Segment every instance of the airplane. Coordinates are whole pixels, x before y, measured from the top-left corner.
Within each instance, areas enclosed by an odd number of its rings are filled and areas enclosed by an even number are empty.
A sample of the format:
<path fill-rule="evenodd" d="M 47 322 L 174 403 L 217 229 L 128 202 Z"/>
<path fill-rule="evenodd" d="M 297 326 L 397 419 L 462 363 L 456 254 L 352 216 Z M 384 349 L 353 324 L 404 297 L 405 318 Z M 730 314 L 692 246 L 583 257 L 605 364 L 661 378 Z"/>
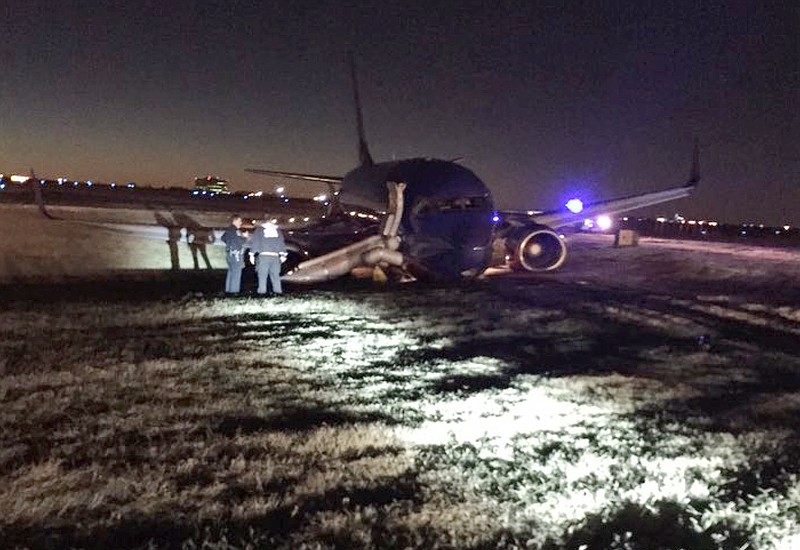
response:
<path fill-rule="evenodd" d="M 513 270 L 532 272 L 554 271 L 562 266 L 567 256 L 567 245 L 557 230 L 601 214 L 612 215 L 689 196 L 699 182 L 699 147 L 695 141 L 690 178 L 685 184 L 660 191 L 585 204 L 575 198 L 560 208 L 543 211 L 498 211 L 488 187 L 478 176 L 455 159 L 414 158 L 381 162 L 374 161 L 367 145 L 355 66 L 351 59 L 350 67 L 356 118 L 359 165 L 341 177 L 257 168 L 245 169 L 251 173 L 327 184 L 329 193 L 327 213 L 313 223 L 286 231 L 288 257 L 282 268 L 282 279 L 289 283 L 312 284 L 333 280 L 365 267 L 396 281 L 427 279 L 452 280 L 476 278 L 490 267 L 506 264 Z M 165 231 L 174 230 L 180 223 L 156 216 L 156 225 L 83 221 L 130 235 L 163 240 Z M 40 214 L 51 219 L 57 219 L 46 208 L 39 185 L 32 185 Z M 190 219 L 193 230 L 220 231 Z M 38 180 L 31 171 L 31 182 Z"/>
<path fill-rule="evenodd" d="M 399 280 L 474 278 L 498 262 L 497 248 L 502 262 L 507 260 L 513 270 L 535 272 L 556 270 L 567 258 L 566 243 L 556 230 L 599 214 L 612 215 L 688 196 L 699 183 L 699 149 L 696 141 L 690 177 L 685 184 L 660 191 L 585 204 L 574 198 L 562 208 L 538 212 L 497 211 L 488 187 L 478 176 L 455 160 L 420 158 L 375 162 L 367 146 L 355 66 L 351 59 L 350 67 L 356 118 L 359 165 L 341 177 L 259 168 L 246 168 L 251 173 L 327 184 L 331 193 L 328 216 L 302 231 L 293 231 L 286 237 L 290 255 L 281 279 L 288 282 L 312 284 L 335 279 L 364 267 L 393 272 Z M 352 230 L 347 219 L 366 217 L 382 221 Z"/>

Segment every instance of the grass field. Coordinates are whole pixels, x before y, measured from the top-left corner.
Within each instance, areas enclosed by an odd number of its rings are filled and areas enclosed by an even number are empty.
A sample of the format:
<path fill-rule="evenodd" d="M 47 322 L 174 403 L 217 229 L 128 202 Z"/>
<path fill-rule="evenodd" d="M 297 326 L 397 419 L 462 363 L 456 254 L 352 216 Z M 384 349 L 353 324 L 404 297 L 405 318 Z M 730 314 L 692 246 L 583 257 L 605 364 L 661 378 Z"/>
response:
<path fill-rule="evenodd" d="M 104 294 L 49 287 L 36 300 L 8 290 L 0 317 L 0 537 L 3 548 L 163 549 L 326 548 L 726 549 L 800 548 L 800 304 L 742 296 L 706 278 L 699 293 L 684 285 L 682 294 L 634 285 L 601 286 L 568 271 L 564 278 L 493 279 L 470 286 L 450 288 L 411 286 L 388 292 L 363 287 L 298 290 L 280 299 L 189 297 L 142 282 Z"/>

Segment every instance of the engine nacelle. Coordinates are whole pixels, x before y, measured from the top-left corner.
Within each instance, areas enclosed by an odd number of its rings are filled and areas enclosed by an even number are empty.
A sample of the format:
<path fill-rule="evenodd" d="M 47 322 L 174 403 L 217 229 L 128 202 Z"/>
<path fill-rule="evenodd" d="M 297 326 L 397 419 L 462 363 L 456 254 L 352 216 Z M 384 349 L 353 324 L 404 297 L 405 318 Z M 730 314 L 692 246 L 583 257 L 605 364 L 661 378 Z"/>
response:
<path fill-rule="evenodd" d="M 516 227 L 507 237 L 506 245 L 512 268 L 519 271 L 548 271 L 556 269 L 564 263 L 567 255 L 567 248 L 562 238 L 553 230 L 545 226 L 529 226 Z"/>

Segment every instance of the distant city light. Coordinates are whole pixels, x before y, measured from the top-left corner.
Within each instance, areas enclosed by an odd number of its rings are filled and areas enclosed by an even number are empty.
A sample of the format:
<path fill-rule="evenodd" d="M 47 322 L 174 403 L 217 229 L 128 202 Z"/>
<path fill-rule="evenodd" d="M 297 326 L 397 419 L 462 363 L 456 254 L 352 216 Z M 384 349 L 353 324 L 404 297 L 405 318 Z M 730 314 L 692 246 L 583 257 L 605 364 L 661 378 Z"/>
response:
<path fill-rule="evenodd" d="M 0 190 L 1 190 L 5 189 L 6 185 L 5 183 L 0 183 Z"/>
<path fill-rule="evenodd" d="M 294 217 L 290 217 L 292 218 L 289 218 L 288 222 L 290 223 L 294 223 L 295 222 L 295 218 Z"/>
<path fill-rule="evenodd" d="M 313 199 L 314 201 L 321 202 L 327 201 L 327 197 L 328 198 L 326 194 L 322 194 L 315 196 Z"/>
<path fill-rule="evenodd" d="M 663 223 L 667 222 L 667 219 L 664 217 L 659 217 L 655 220 L 659 223 Z"/>
<path fill-rule="evenodd" d="M 13 175 L 9 177 L 11 181 L 17 183 L 23 183 L 27 182 L 30 178 L 26 176 L 17 175 Z"/>
<path fill-rule="evenodd" d="M 492 219 L 491 217 L 492 222 L 496 224 L 499 223 L 501 218 L 500 217 L 496 212 L 494 215 L 493 213 Z"/>
<path fill-rule="evenodd" d="M 784 225 L 783 228 L 785 231 L 789 231 L 791 228 L 791 226 L 789 225 Z"/>
<path fill-rule="evenodd" d="M 718 222 L 714 221 L 708 221 L 707 223 L 710 227 L 714 227 L 718 226 Z"/>
<path fill-rule="evenodd" d="M 94 183 L 90 180 L 86 180 L 88 181 L 86 182 L 87 186 L 91 187 L 93 184 Z"/>
<path fill-rule="evenodd" d="M 303 220 L 304 222 L 308 222 L 310 218 L 308 217 L 304 217 Z"/>
<path fill-rule="evenodd" d="M 584 207 L 583 202 L 577 198 L 573 198 L 566 202 L 566 206 L 571 212 L 576 214 L 582 212 Z"/>
<path fill-rule="evenodd" d="M 606 215 L 602 215 L 597 217 L 597 226 L 602 230 L 608 230 L 612 225 L 612 221 L 610 217 Z"/>
<path fill-rule="evenodd" d="M 275 193 L 279 194 L 283 194 L 285 190 L 285 188 L 283 187 L 278 187 L 275 189 Z"/>

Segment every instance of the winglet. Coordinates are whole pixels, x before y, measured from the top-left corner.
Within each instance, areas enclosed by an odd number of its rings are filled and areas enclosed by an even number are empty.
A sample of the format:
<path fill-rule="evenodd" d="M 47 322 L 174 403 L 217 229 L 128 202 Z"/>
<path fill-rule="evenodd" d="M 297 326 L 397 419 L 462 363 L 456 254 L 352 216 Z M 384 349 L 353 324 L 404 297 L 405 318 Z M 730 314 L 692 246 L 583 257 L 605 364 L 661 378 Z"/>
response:
<path fill-rule="evenodd" d="M 701 178 L 700 174 L 699 155 L 699 140 L 695 137 L 692 165 L 690 174 L 690 178 L 687 183 L 685 187 L 693 187 L 697 186 Z"/>
<path fill-rule="evenodd" d="M 365 136 L 362 111 L 357 80 L 354 56 L 350 51 L 349 59 L 354 96 L 358 137 L 359 143 L 359 160 L 361 166 L 372 166 L 374 162 L 368 149 Z"/>

